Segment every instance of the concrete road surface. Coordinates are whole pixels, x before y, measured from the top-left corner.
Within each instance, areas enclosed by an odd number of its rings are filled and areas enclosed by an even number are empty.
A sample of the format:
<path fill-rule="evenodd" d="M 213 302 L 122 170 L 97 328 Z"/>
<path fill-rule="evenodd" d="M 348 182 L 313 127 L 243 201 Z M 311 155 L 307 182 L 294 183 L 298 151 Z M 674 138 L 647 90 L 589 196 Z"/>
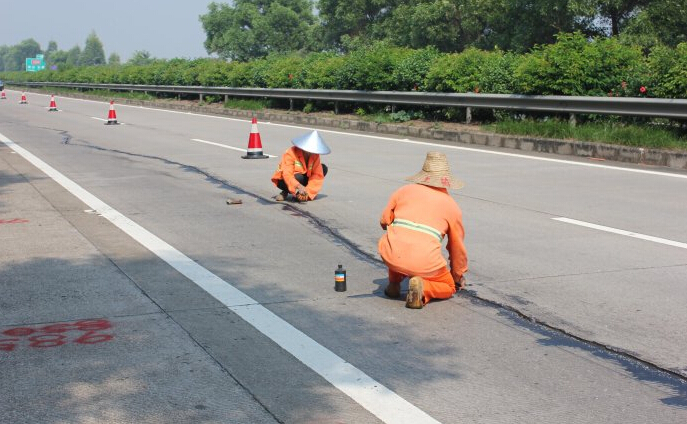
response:
<path fill-rule="evenodd" d="M 247 121 L 117 105 L 118 126 L 104 126 L 108 103 L 56 98 L 61 112 L 47 112 L 49 97 L 30 93 L 28 106 L 13 100 L 20 93 L 8 91 L 8 100 L 0 103 L 0 406 L 0 422 L 279 422 L 608 423 L 687 422 L 687 339 L 683 334 L 687 315 L 687 175 L 658 168 L 635 167 L 427 142 L 321 130 L 333 153 L 322 159 L 330 168 L 321 196 L 308 204 L 276 203 L 270 198 L 278 192 L 269 181 L 278 159 L 242 160 L 251 126 Z M 427 150 L 444 151 L 465 188 L 453 194 L 463 210 L 470 267 L 468 291 L 415 312 L 382 295 L 387 273 L 377 256 L 378 218 L 390 194 L 421 167 Z M 310 129 L 260 122 L 264 153 L 278 157 L 290 144 L 290 139 Z M 333 272 L 339 263 L 347 269 L 348 292 L 334 292 Z M 241 205 L 226 205 L 227 198 L 243 200 Z"/>

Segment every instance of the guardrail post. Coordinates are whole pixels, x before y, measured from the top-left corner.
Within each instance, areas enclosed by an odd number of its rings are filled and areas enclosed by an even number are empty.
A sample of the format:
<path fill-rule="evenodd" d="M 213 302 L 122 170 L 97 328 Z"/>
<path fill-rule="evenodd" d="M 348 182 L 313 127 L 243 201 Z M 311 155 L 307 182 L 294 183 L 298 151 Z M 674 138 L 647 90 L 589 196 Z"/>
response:
<path fill-rule="evenodd" d="M 293 111 L 293 98 L 290 98 L 289 101 L 289 111 Z"/>
<path fill-rule="evenodd" d="M 466 107 L 466 123 L 469 124 L 471 123 L 472 119 L 472 108 L 470 107 Z"/>
<path fill-rule="evenodd" d="M 224 103 L 226 104 L 228 101 L 228 94 L 225 94 L 224 97 Z"/>
<path fill-rule="evenodd" d="M 575 113 L 571 113 L 569 119 L 569 123 L 571 127 L 575 127 L 577 124 L 577 120 L 576 115 Z"/>
<path fill-rule="evenodd" d="M 199 102 L 201 102 L 202 104 L 203 100 L 203 94 L 201 94 L 203 93 L 199 94 Z"/>
<path fill-rule="evenodd" d="M 339 112 L 338 104 L 338 101 L 335 101 L 334 104 L 334 112 L 337 116 Z"/>

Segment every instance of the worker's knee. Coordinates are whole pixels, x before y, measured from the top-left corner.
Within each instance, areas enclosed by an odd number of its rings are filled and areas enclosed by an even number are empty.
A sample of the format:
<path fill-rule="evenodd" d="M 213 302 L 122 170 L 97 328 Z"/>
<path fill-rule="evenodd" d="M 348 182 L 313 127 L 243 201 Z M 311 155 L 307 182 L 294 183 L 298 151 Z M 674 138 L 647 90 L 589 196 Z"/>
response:
<path fill-rule="evenodd" d="M 308 182 L 308 178 L 307 175 L 303 174 L 295 174 L 294 176 L 295 178 L 301 185 L 306 186 L 307 186 Z"/>

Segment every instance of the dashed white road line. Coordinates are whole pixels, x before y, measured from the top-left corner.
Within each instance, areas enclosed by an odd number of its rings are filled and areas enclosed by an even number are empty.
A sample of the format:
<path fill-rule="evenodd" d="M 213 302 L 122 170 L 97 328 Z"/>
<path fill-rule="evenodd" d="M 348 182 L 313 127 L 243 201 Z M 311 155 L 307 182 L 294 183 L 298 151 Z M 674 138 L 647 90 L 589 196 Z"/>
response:
<path fill-rule="evenodd" d="M 605 226 L 563 217 L 552 218 L 552 219 L 558 221 L 580 226 L 602 231 L 621 235 L 644 240 L 667 245 L 684 249 L 687 249 L 687 243 L 680 242 L 676 241 L 653 236 L 642 234 L 620 229 Z"/>
<path fill-rule="evenodd" d="M 106 122 L 109 120 L 107 119 L 95 117 L 91 117 L 91 119 L 99 120 L 100 121 Z M 126 125 L 125 123 L 117 121 L 117 125 Z"/>
<path fill-rule="evenodd" d="M 382 421 L 388 423 L 439 423 L 434 418 L 392 391 L 282 319 L 250 297 L 194 261 L 175 248 L 105 203 L 31 153 L 0 133 L 0 140 L 102 216 L 225 305 L 232 311 L 276 343 Z"/>
<path fill-rule="evenodd" d="M 244 147 L 243 149 L 214 142 L 195 138 L 194 138 L 190 140 L 194 141 L 211 145 L 223 148 L 244 152 L 245 154 L 246 150 Z M 277 157 L 276 156 L 263 153 L 265 155 L 271 158 Z"/>

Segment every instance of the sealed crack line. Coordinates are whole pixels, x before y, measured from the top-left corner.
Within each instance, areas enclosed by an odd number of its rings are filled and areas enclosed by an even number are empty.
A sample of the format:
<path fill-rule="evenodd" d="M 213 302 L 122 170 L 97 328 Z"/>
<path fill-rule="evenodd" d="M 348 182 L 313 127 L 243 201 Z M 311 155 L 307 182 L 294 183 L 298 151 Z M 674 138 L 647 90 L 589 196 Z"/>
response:
<path fill-rule="evenodd" d="M 72 136 L 66 131 L 60 131 L 60 135 L 62 136 L 62 144 L 69 144 L 70 140 L 71 142 Z"/>
<path fill-rule="evenodd" d="M 610 274 L 631 271 L 661 270 L 665 269 L 685 267 L 687 263 L 679 263 L 675 264 L 663 265 L 657 266 L 631 267 L 605 270 L 575 273 L 557 274 L 543 275 L 535 277 L 526 277 L 503 280 L 505 279 L 497 280 L 491 280 L 489 284 L 511 283 L 523 281 L 532 281 L 549 279 L 554 278 L 558 278 L 599 275 Z M 479 284 L 484 286 L 484 283 Z"/>
<path fill-rule="evenodd" d="M 514 307 L 507 304 L 483 297 L 471 290 L 458 292 L 457 296 L 469 296 L 472 300 L 481 302 L 491 307 L 509 312 L 530 323 L 572 339 L 580 343 L 594 347 L 610 354 L 616 355 L 623 358 L 635 361 L 656 371 L 665 373 L 682 381 L 687 383 L 687 374 L 683 374 L 677 371 L 666 368 L 641 358 L 632 352 L 613 346 L 608 345 L 578 336 L 564 329 L 550 324 L 531 315 L 525 313 Z"/>
<path fill-rule="evenodd" d="M 188 165 L 157 156 L 140 154 L 128 152 L 116 149 L 110 149 L 88 144 L 73 144 L 72 142 L 71 146 L 76 146 L 90 148 L 100 151 L 109 152 L 128 156 L 160 161 L 167 165 L 177 166 L 187 172 L 191 172 L 204 176 L 206 179 L 223 188 L 232 191 L 237 194 L 245 195 L 253 198 L 263 204 L 277 204 L 282 206 L 282 210 L 292 211 L 294 216 L 300 216 L 305 218 L 316 228 L 323 234 L 336 243 L 343 246 L 357 258 L 375 266 L 384 266 L 383 262 L 344 236 L 338 231 L 328 226 L 325 220 L 319 218 L 308 212 L 293 205 L 285 203 L 278 203 L 270 199 L 246 190 L 228 181 L 213 175 L 193 165 Z"/>
<path fill-rule="evenodd" d="M 687 376 L 677 371 L 666 368 L 643 359 L 631 352 L 578 336 L 562 328 L 549 324 L 510 305 L 480 296 L 473 290 L 457 292 L 457 296 L 468 296 L 494 308 L 508 311 L 515 314 L 524 320 L 582 343 L 588 344 L 608 353 L 614 354 L 637 362 L 653 369 L 670 375 L 682 381 L 687 383 Z M 159 161 L 169 165 L 176 166 L 186 171 L 202 175 L 209 181 L 233 192 L 251 197 L 263 204 L 275 204 L 276 202 L 242 188 L 195 166 L 181 163 L 157 156 L 132 153 L 115 149 L 110 149 L 88 144 L 71 144 L 69 145 L 82 147 L 134 157 Z M 386 267 L 382 260 L 371 254 L 336 230 L 328 226 L 325 221 L 304 210 L 293 205 L 281 203 L 282 209 L 294 212 L 296 216 L 303 216 L 322 233 L 351 252 L 355 257 L 367 263 L 380 268 Z"/>

